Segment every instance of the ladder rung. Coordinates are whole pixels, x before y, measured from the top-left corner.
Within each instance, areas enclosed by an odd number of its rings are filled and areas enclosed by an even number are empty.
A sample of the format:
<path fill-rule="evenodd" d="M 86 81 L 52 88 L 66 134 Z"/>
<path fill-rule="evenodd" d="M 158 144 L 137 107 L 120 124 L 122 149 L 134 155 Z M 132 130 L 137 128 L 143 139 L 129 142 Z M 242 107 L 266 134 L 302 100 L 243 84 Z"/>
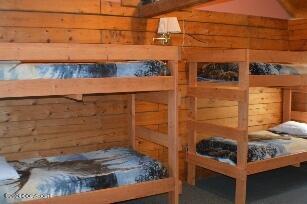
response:
<path fill-rule="evenodd" d="M 219 125 L 212 124 L 204 122 L 193 121 L 189 121 L 189 124 L 191 128 L 196 128 L 194 129 L 198 132 L 202 132 L 206 133 L 206 135 L 218 136 L 238 141 L 246 141 L 248 137 L 248 131 L 246 130 L 241 129 L 237 128 L 227 127 Z"/>
<path fill-rule="evenodd" d="M 235 88 L 229 88 L 203 87 L 200 86 L 196 87 L 189 87 L 188 90 L 187 94 L 190 96 L 204 98 L 210 98 L 223 100 L 236 101 L 244 101 L 246 98 L 246 94 L 248 94 L 248 91 L 246 90 Z"/>

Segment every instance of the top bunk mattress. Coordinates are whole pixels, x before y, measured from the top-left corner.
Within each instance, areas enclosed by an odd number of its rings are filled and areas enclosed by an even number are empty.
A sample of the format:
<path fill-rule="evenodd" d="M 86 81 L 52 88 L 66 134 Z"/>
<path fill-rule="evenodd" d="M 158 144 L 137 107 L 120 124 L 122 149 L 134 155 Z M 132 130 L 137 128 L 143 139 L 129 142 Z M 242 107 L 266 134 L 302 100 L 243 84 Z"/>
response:
<path fill-rule="evenodd" d="M 19 180 L 10 180 L 0 181 L 0 203 L 2 204 L 44 198 L 48 198 L 58 196 L 65 196 L 78 193 L 85 192 L 131 184 L 165 178 L 168 176 L 166 168 L 159 162 L 128 148 L 114 148 L 85 153 L 43 158 L 37 158 L 13 162 L 9 163 L 16 169 L 20 176 Z"/>
<path fill-rule="evenodd" d="M 239 75 L 239 65 L 235 63 L 210 63 L 208 64 L 203 64 L 198 70 L 197 76 L 199 81 L 238 81 Z M 258 63 L 250 63 L 249 70 L 251 75 L 294 75 L 307 74 L 303 71 L 306 69 L 294 66 L 278 64 Z"/>
<path fill-rule="evenodd" d="M 116 77 L 136 77 L 159 76 L 170 76 L 170 71 L 164 63 L 160 61 L 134 61 L 130 62 L 125 62 L 103 63 L 58 63 L 30 63 L 8 62 L 0 62 L 0 80 L 21 80 L 44 79 L 59 79 L 82 78 L 93 78 Z"/>

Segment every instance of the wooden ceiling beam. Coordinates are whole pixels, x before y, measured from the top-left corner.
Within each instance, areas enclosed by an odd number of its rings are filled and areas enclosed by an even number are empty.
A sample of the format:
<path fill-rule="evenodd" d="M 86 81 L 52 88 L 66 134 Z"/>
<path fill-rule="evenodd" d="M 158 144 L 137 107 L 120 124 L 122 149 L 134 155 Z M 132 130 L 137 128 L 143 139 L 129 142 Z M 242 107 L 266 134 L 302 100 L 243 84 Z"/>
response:
<path fill-rule="evenodd" d="M 142 5 L 139 6 L 139 13 L 140 17 L 152 17 L 167 13 L 189 7 L 196 6 L 202 4 L 211 3 L 209 4 L 215 3 L 219 3 L 224 2 L 229 0 L 160 0 L 153 3 Z"/>
<path fill-rule="evenodd" d="M 307 1 L 305 0 L 278 0 L 280 3 L 284 8 L 292 17 L 297 18 L 307 18 Z"/>

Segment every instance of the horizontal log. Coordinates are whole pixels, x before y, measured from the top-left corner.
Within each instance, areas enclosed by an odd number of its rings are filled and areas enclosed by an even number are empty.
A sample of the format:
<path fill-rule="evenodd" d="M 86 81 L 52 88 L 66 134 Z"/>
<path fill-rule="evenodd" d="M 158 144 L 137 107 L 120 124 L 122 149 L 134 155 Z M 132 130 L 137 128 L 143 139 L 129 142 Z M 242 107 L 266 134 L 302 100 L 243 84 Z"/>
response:
<path fill-rule="evenodd" d="M 251 75 L 250 78 L 250 86 L 253 87 L 280 87 L 305 86 L 307 79 L 307 75 L 269 75 L 262 76 L 258 75 Z"/>
<path fill-rule="evenodd" d="M 149 31 L 156 32 L 157 27 L 158 23 L 158 19 L 132 18 L 131 17 L 117 16 L 80 14 L 57 13 L 43 12 L 37 12 L 5 11 L 0 11 L 0 26 L 6 27 L 10 27 L 13 25 L 16 27 L 41 28 L 56 28 L 79 29 L 95 29 L 124 30 L 145 31 Z"/>
<path fill-rule="evenodd" d="M 250 49 L 250 50 L 240 49 L 231 49 L 233 50 L 223 49 L 209 50 L 205 48 L 182 48 L 182 58 L 188 61 L 193 62 L 235 62 L 246 61 L 246 56 L 249 55 L 249 60 L 252 62 L 280 63 L 296 63 L 296 64 L 300 63 L 302 64 L 307 63 L 307 56 L 306 52 L 291 51 L 257 50 Z"/>
<path fill-rule="evenodd" d="M 289 49 L 295 51 L 306 51 L 307 49 L 307 40 L 290 40 L 289 43 Z"/>
<path fill-rule="evenodd" d="M 152 17 L 178 10 L 189 7 L 214 1 L 214 2 L 218 2 L 220 0 L 187 0 L 183 1 L 179 0 L 160 0 L 155 2 L 143 5 L 139 5 L 139 13 L 140 17 Z"/>
<path fill-rule="evenodd" d="M 124 141 L 128 141 L 127 128 L 119 128 L 103 130 L 94 128 L 86 131 L 81 128 L 79 131 L 62 133 L 48 134 L 42 134 L 34 136 L 0 138 L 1 143 L 0 148 L 1 154 L 6 154 L 18 152 L 18 153 L 27 152 L 35 152 L 46 151 L 54 149 L 74 147 L 80 146 L 84 146 L 94 144 L 99 144 L 108 146 L 108 142 L 113 144 L 117 143 L 119 144 Z"/>
<path fill-rule="evenodd" d="M 77 146 L 61 148 L 56 148 L 45 150 L 34 151 L 24 152 L 19 152 L 3 154 L 6 158 L 7 160 L 12 161 L 27 159 L 40 157 L 44 157 L 55 156 L 71 154 L 76 153 L 82 153 L 91 151 L 95 151 L 116 146 L 123 147 L 128 147 L 128 141 L 121 141 L 123 142 L 106 143 L 100 144 L 102 143 L 97 143 L 81 146 Z"/>
<path fill-rule="evenodd" d="M 38 0 L 1 0 L 0 9 L 0 10 L 21 11 L 36 11 L 55 12 L 78 13 L 84 13 L 99 14 L 100 12 L 100 0 L 86 0 L 88 1 L 80 0 L 64 0 L 66 1 L 58 0 L 48 0 L 44 1 Z"/>
<path fill-rule="evenodd" d="M 75 61 L 84 62 L 82 61 L 89 62 L 123 60 L 178 60 L 180 57 L 178 47 L 171 46 L 166 50 L 164 46 L 142 45 L 143 46 L 135 45 L 125 45 L 93 44 L 78 44 L 56 43 L 51 44 L 49 43 L 0 43 L 0 50 L 6 50 L 0 53 L 0 60 L 15 61 L 45 61 L 43 62 L 54 61 L 58 62 L 60 61 L 71 62 Z"/>
<path fill-rule="evenodd" d="M 204 48 L 182 48 L 182 59 L 186 60 L 190 62 L 220 62 L 218 63 L 227 62 L 239 62 L 246 61 L 247 57 L 246 59 L 247 51 L 244 49 L 238 49 L 226 50 L 228 49 L 220 50 L 211 50 Z"/>
<path fill-rule="evenodd" d="M 302 52 L 304 51 L 299 52 L 295 51 L 282 51 L 264 50 L 250 50 L 250 61 L 253 62 L 257 62 L 276 63 L 299 63 L 303 64 L 307 63 L 307 52 Z"/>
<path fill-rule="evenodd" d="M 202 156 L 188 152 L 187 155 L 187 162 L 190 163 L 194 164 L 203 168 L 209 169 L 209 170 L 220 173 L 233 178 L 242 178 L 242 176 L 246 173 L 242 170 L 241 170 L 235 166 L 234 166 L 221 162 L 215 160 L 204 156 Z"/>
<path fill-rule="evenodd" d="M 73 95 L 86 94 L 109 93 L 132 92 L 151 91 L 170 90 L 174 89 L 173 81 L 173 77 L 153 77 L 149 78 L 145 77 L 137 78 L 139 77 L 131 78 L 114 78 L 76 79 L 48 79 L 26 80 L 4 81 L 0 81 L 0 98 L 18 97 L 41 96 Z"/>
<path fill-rule="evenodd" d="M 307 122 L 307 112 L 293 111 L 291 113 L 291 119 L 304 122 Z"/>
<path fill-rule="evenodd" d="M 155 130 L 151 130 L 151 129 L 140 126 L 137 126 L 136 129 L 136 135 L 137 137 L 151 142 L 162 146 L 164 147 L 168 147 L 169 146 L 168 139 L 168 134 L 166 134 L 159 132 Z M 180 141 L 178 143 L 178 151 L 182 151 L 182 145 Z M 180 139 L 179 137 L 178 140 Z"/>
<path fill-rule="evenodd" d="M 202 98 L 207 98 L 224 100 L 235 101 L 240 101 L 244 100 L 244 96 L 248 93 L 244 90 L 239 89 L 223 88 L 213 88 L 203 87 L 197 86 L 199 87 L 190 87 L 189 86 L 187 95 Z"/>
<path fill-rule="evenodd" d="M 147 140 L 165 147 L 168 147 L 168 135 L 163 133 L 158 132 L 144 127 L 138 126 L 136 128 L 136 137 Z"/>
<path fill-rule="evenodd" d="M 288 166 L 307 161 L 307 152 L 300 152 L 302 153 L 298 153 L 284 156 L 280 156 L 275 158 L 259 161 L 248 163 L 247 168 L 247 174 L 249 175 L 270 170 Z"/>
<path fill-rule="evenodd" d="M 168 104 L 168 93 L 166 92 L 152 92 L 148 93 L 142 93 L 136 94 L 136 100 L 146 101 L 149 102 L 163 104 Z"/>
<path fill-rule="evenodd" d="M 196 128 L 194 129 L 198 132 L 205 133 L 206 135 L 219 136 L 228 139 L 230 139 L 238 141 L 246 141 L 248 140 L 247 133 L 248 135 L 247 130 L 240 129 L 238 128 L 234 128 L 218 125 L 213 124 L 204 122 L 193 121 L 189 121 L 189 128 Z"/>
<path fill-rule="evenodd" d="M 66 196 L 61 196 L 48 199 L 49 203 L 57 204 L 66 203 L 71 203 L 80 204 L 88 202 L 90 200 L 91 204 L 107 204 L 116 202 L 121 201 L 134 199 L 152 195 L 160 194 L 170 192 L 174 190 L 175 182 L 173 178 L 167 178 L 165 179 L 161 179 L 153 181 L 149 181 L 135 184 L 131 185 L 124 185 L 124 186 L 105 189 L 88 192 Z M 47 200 L 41 199 L 42 200 L 37 200 L 25 202 L 25 203 L 30 204 L 45 204 Z"/>

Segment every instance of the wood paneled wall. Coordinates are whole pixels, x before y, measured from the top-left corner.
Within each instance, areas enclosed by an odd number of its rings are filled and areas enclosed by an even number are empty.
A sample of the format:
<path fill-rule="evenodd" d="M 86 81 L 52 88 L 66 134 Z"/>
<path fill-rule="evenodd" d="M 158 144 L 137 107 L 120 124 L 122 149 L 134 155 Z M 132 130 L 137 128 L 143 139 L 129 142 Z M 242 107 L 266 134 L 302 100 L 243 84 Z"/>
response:
<path fill-rule="evenodd" d="M 289 21 L 289 46 L 291 50 L 302 51 L 307 51 L 307 19 L 302 19 L 298 20 L 295 20 Z M 307 94 L 299 93 L 295 93 L 293 97 L 293 108 L 294 110 L 303 111 L 307 111 Z"/>
<path fill-rule="evenodd" d="M 300 20 L 295 20 L 289 21 L 289 46 L 291 50 L 299 50 L 297 51 L 307 50 L 307 19 L 302 19 Z"/>
<path fill-rule="evenodd" d="M 109 96 L 87 96 L 83 103 L 61 98 L 26 99 L 22 100 L 0 100 L 0 154 L 36 155 L 40 153 L 45 155 L 98 149 L 106 146 L 121 145 L 128 145 L 126 126 L 127 126 L 127 98 L 123 95 L 113 95 Z M 134 1 L 125 1 L 125 6 L 100 0 L 44 0 L 0 0 L 0 42 L 33 42 L 98 43 L 141 44 L 151 44 L 157 29 L 158 19 L 138 19 Z M 173 36 L 173 45 L 206 47 L 211 48 L 240 48 L 289 50 L 289 42 L 288 22 L 284 20 L 229 14 L 199 11 L 188 9 L 168 14 L 179 18 L 183 34 L 177 34 Z M 261 129 L 281 122 L 281 94 L 280 89 L 256 88 L 251 90 L 249 124 L 251 129 Z M 237 115 L 237 104 L 231 102 L 207 100 L 200 100 L 200 119 L 227 124 L 231 126 L 235 124 Z M 137 103 L 137 123 L 166 132 L 166 106 L 142 102 Z M 187 69 L 185 63 L 180 62 L 179 86 L 181 94 L 180 119 L 180 136 L 183 142 L 186 140 L 186 121 L 189 116 L 189 100 L 186 96 L 187 80 Z M 167 159 L 164 148 L 145 141 L 139 141 L 138 146 L 139 150 L 163 161 Z M 181 163 L 182 170 L 184 166 L 182 158 Z"/>

